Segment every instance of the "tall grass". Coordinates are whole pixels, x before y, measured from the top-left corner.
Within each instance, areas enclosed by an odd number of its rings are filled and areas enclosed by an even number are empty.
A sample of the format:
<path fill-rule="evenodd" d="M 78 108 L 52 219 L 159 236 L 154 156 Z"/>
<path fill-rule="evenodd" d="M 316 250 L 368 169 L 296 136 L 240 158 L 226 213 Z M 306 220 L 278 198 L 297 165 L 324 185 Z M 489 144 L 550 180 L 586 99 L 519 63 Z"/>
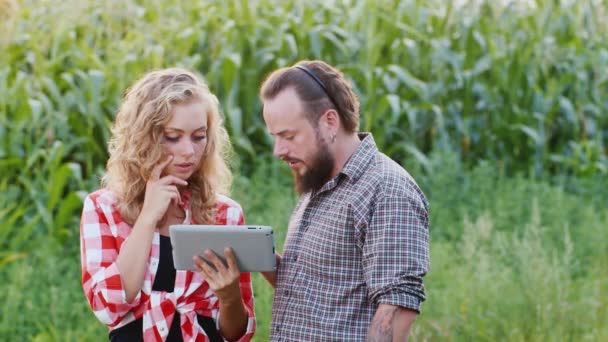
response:
<path fill-rule="evenodd" d="M 462 164 L 446 156 L 439 155 L 429 158 L 436 171 L 432 177 L 419 171 L 417 167 L 408 167 L 427 193 L 431 204 L 431 271 L 425 279 L 428 297 L 414 326 L 412 336 L 414 340 L 481 341 L 547 341 L 578 340 L 601 341 L 608 338 L 608 274 L 605 269 L 608 258 L 608 240 L 602 239 L 608 219 L 608 211 L 605 205 L 592 201 L 606 195 L 598 191 L 587 194 L 572 194 L 565 191 L 565 187 L 544 181 L 498 176 L 490 164 L 482 164 L 470 172 L 461 173 Z M 78 240 L 75 235 L 64 247 L 53 240 L 36 239 L 35 243 L 38 248 L 27 256 L 0 268 L 0 282 L 4 284 L 0 296 L 0 302 L 5 303 L 0 314 L 0 339 L 81 340 L 95 340 L 103 338 L 107 329 L 90 312 L 79 284 Z M 251 177 L 239 177 L 234 186 L 234 197 L 243 205 L 247 222 L 254 224 L 270 224 L 276 229 L 278 251 L 282 250 L 287 222 L 295 201 L 287 168 L 275 161 L 259 165 Z M 259 275 L 254 274 L 258 331 L 255 341 L 267 341 L 273 292 Z"/>
<path fill-rule="evenodd" d="M 461 176 L 462 165 L 452 158 L 444 156 L 441 163 L 447 171 L 440 172 L 433 177 L 422 177 L 421 182 L 431 198 L 432 267 L 426 283 L 429 299 L 414 329 L 417 340 L 546 341 L 602 341 L 608 336 L 606 300 L 608 292 L 606 266 L 608 241 L 599 237 L 605 234 L 608 213 L 606 206 L 605 179 L 597 179 L 588 192 L 582 191 L 577 195 L 567 192 L 563 182 L 533 181 L 521 177 L 507 178 L 487 163 L 483 163 L 466 176 Z"/>

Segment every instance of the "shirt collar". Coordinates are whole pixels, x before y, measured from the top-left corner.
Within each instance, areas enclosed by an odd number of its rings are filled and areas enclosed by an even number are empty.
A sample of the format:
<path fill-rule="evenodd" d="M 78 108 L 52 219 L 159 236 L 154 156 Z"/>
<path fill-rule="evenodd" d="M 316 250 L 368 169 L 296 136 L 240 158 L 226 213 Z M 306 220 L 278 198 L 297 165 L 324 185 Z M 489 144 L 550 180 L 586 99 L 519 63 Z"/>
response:
<path fill-rule="evenodd" d="M 192 217 L 191 212 L 191 208 L 190 201 L 191 203 L 192 190 L 188 188 L 186 188 L 180 191 L 180 195 L 182 202 L 180 206 L 180 208 L 184 210 L 185 214 L 185 218 L 183 224 L 191 224 Z"/>
<path fill-rule="evenodd" d="M 319 194 L 334 189 L 339 183 L 341 178 L 346 177 L 351 181 L 355 181 L 362 175 L 377 151 L 378 151 L 371 133 L 359 133 L 358 135 L 361 143 L 348 160 L 340 173 L 325 184 L 316 192 L 311 192 L 311 198 Z"/>
<path fill-rule="evenodd" d="M 340 173 L 343 174 L 352 181 L 357 180 L 365 171 L 374 156 L 378 151 L 376 144 L 371 133 L 359 133 L 359 138 L 361 142 L 359 146 L 348 160 Z"/>

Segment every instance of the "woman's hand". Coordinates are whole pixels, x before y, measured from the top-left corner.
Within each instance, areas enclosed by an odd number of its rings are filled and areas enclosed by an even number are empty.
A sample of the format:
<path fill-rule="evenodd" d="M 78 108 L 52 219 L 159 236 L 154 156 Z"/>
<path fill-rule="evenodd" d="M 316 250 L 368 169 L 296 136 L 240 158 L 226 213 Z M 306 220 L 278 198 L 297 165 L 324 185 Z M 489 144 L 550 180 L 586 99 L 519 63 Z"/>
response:
<path fill-rule="evenodd" d="M 219 326 L 219 332 L 225 339 L 230 341 L 238 339 L 245 334 L 247 327 L 248 315 L 242 297 L 240 287 L 240 274 L 233 251 L 228 247 L 223 250 L 226 258 L 226 264 L 216 255 L 211 251 L 207 249 L 204 253 L 209 263 L 198 256 L 193 257 L 194 264 L 196 268 L 206 280 L 210 288 L 219 299 L 219 309 L 220 313 Z"/>
<path fill-rule="evenodd" d="M 242 301 L 239 283 L 240 274 L 234 254 L 231 248 L 225 247 L 224 252 L 227 263 L 225 264 L 216 254 L 209 250 L 204 251 L 205 257 L 209 260 L 209 264 L 199 256 L 192 257 L 196 268 L 206 280 L 212 290 L 221 302 L 238 303 Z"/>
<path fill-rule="evenodd" d="M 169 164 L 173 160 L 173 156 L 168 156 L 165 160 L 154 168 L 148 181 L 146 187 L 144 201 L 140 216 L 145 215 L 144 217 L 152 221 L 154 225 L 162 219 L 171 203 L 175 205 L 181 204 L 181 198 L 177 186 L 186 186 L 188 183 L 180 178 L 170 175 L 160 178 L 162 172 Z"/>
<path fill-rule="evenodd" d="M 132 302 L 142 288 L 152 243 L 155 227 L 165 214 L 171 201 L 178 203 L 181 199 L 176 185 L 188 185 L 185 181 L 173 176 L 167 176 L 160 178 L 161 173 L 173 158 L 169 157 L 153 169 L 151 176 L 147 183 L 142 210 L 134 225 L 129 237 L 122 246 L 116 261 L 128 303 Z"/>

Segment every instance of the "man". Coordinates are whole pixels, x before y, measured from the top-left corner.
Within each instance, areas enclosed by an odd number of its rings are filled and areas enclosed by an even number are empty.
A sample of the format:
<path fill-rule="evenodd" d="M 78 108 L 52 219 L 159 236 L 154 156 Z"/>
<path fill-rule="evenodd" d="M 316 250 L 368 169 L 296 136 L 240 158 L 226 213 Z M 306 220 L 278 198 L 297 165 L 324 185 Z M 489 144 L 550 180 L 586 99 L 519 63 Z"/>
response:
<path fill-rule="evenodd" d="M 296 189 L 301 197 L 290 219 L 283 257 L 277 256 L 278 272 L 264 275 L 275 288 L 270 340 L 278 341 L 405 341 L 425 296 L 422 278 L 429 268 L 428 215 L 426 198 L 410 175 L 396 163 L 378 151 L 371 134 L 359 134 L 359 102 L 350 84 L 338 70 L 321 61 L 302 61 L 294 66 L 277 70 L 268 77 L 261 87 L 264 120 L 270 133 L 275 139 L 274 154 L 289 164 L 294 175 Z"/>

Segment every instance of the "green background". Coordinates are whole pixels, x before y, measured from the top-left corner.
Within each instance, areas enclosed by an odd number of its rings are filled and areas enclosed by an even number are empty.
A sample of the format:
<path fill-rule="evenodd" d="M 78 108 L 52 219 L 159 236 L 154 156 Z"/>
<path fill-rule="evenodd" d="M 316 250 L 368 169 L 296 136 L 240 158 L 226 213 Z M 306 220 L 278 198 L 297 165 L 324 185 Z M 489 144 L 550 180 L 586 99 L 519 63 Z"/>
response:
<path fill-rule="evenodd" d="M 608 4 L 604 1 L 322 1 L 268 0 L 246 1 L 32 1 L 0 0 L 0 303 L 0 340 L 106 340 L 107 329 L 93 317 L 80 287 L 79 220 L 83 196 L 98 187 L 107 157 L 108 131 L 125 88 L 149 70 L 173 66 L 187 67 L 202 76 L 218 96 L 235 151 L 231 164 L 237 176 L 232 195 L 244 207 L 247 223 L 274 225 L 280 251 L 286 225 L 296 200 L 288 168 L 271 156 L 272 143 L 260 114 L 259 85 L 269 72 L 302 59 L 322 59 L 342 69 L 353 83 L 361 101 L 361 130 L 372 132 L 380 148 L 404 166 L 416 179 L 431 202 L 431 271 L 425 279 L 428 298 L 412 330 L 412 340 L 607 341 L 608 335 L 608 266 L 607 211 L 608 139 Z M 256 273 L 254 277 L 258 323 L 257 341 L 267 341 L 272 291 Z"/>

